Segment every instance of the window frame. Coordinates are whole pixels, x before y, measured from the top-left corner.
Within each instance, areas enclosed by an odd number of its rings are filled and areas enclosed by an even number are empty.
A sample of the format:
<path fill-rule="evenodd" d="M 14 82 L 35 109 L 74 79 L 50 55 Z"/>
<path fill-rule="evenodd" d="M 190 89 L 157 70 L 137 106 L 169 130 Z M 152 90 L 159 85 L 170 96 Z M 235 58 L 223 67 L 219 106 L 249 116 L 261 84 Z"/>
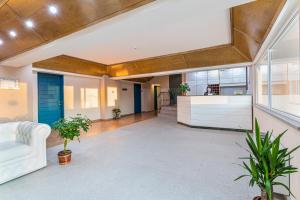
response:
<path fill-rule="evenodd" d="M 266 50 L 261 56 L 255 64 L 255 87 L 256 90 L 255 95 L 256 95 L 255 100 L 255 106 L 268 113 L 274 116 L 287 122 L 295 127 L 300 128 L 300 116 L 277 109 L 272 107 L 272 68 L 271 63 L 272 59 L 271 49 L 281 40 L 297 21 L 300 23 L 300 15 L 298 11 L 290 20 L 285 26 L 283 29 L 269 46 Z M 258 103 L 258 92 L 257 67 L 261 60 L 265 58 L 267 55 L 268 71 L 268 106 Z M 300 48 L 299 49 L 299 64 L 300 62 Z M 300 43 L 299 46 L 300 47 Z"/>
<path fill-rule="evenodd" d="M 258 61 L 255 65 L 255 91 L 256 89 L 255 94 L 255 104 L 261 106 L 259 107 L 269 108 L 270 106 L 270 75 L 271 74 L 270 71 L 270 65 L 268 51 L 267 53 L 265 52 Z M 257 82 L 258 84 L 257 73 L 258 75 L 257 70 L 258 70 L 257 67 L 258 65 L 261 66 L 260 62 L 266 58 L 267 59 L 268 77 L 267 83 L 268 85 L 268 89 L 267 87 L 268 95 L 268 105 L 265 105 L 258 102 L 258 86 Z"/>

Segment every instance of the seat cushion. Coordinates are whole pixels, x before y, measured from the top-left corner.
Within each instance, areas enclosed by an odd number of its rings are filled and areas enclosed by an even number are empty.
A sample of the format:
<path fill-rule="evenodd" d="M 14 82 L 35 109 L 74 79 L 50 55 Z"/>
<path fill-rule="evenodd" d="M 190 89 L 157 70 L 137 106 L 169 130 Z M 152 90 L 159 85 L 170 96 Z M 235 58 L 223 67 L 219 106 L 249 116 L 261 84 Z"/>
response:
<path fill-rule="evenodd" d="M 17 122 L 12 122 L 10 123 L 6 123 L 0 124 L 0 143 L 10 141 L 14 141 L 16 140 L 16 136 L 17 130 L 19 123 Z"/>
<path fill-rule="evenodd" d="M 31 151 L 32 153 L 32 149 L 30 146 L 23 144 L 9 141 L 7 142 L 1 142 L 0 145 L 0 163 L 12 160 L 26 156 L 30 155 Z"/>

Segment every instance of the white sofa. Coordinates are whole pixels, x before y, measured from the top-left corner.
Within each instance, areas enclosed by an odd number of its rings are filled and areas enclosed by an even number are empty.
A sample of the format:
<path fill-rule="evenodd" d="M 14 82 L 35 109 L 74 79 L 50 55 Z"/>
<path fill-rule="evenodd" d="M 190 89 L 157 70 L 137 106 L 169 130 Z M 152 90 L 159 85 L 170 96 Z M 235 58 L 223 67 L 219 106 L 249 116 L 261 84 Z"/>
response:
<path fill-rule="evenodd" d="M 0 184 L 11 180 L 34 171 L 39 169 L 45 167 L 47 163 L 46 156 L 46 139 L 49 135 L 52 129 L 47 125 L 30 122 L 12 122 L 10 123 L 4 123 L 0 124 Z"/>

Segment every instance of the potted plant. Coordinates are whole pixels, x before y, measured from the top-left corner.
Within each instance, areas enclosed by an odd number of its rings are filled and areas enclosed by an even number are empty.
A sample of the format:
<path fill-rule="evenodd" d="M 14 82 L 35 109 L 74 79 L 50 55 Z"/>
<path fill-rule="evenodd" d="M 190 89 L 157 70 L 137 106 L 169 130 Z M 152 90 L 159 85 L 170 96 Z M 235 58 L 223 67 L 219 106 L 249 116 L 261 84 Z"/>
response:
<path fill-rule="evenodd" d="M 251 135 L 247 133 L 246 141 L 249 147 L 249 151 L 250 155 L 246 158 L 240 158 L 249 162 L 246 163 L 244 160 L 242 166 L 248 173 L 236 178 L 235 181 L 245 177 L 250 177 L 250 181 L 249 185 L 253 187 L 256 184 L 261 190 L 261 197 L 257 197 L 253 199 L 260 200 L 273 200 L 273 186 L 281 186 L 291 193 L 289 187 L 284 184 L 276 178 L 281 177 L 297 172 L 297 168 L 289 164 L 292 158 L 291 154 L 299 148 L 299 146 L 289 151 L 287 148 L 282 148 L 280 144 L 281 144 L 281 139 L 286 131 L 285 131 L 278 136 L 272 141 L 272 132 L 267 132 L 263 138 L 261 135 L 260 128 L 257 119 L 255 119 L 255 139 L 253 139 Z"/>
<path fill-rule="evenodd" d="M 190 88 L 188 84 L 186 83 L 181 83 L 179 86 L 179 90 L 182 95 L 182 96 L 186 96 L 188 91 L 190 91 Z"/>
<path fill-rule="evenodd" d="M 91 125 L 91 120 L 78 114 L 76 117 L 71 117 L 73 118 L 67 119 L 63 118 L 54 123 L 53 128 L 53 130 L 57 131 L 59 135 L 64 141 L 64 150 L 59 152 L 58 155 L 59 164 L 63 165 L 67 164 L 71 161 L 71 157 L 72 151 L 67 149 L 67 146 L 69 142 L 75 139 L 77 139 L 80 143 L 80 134 L 81 130 L 85 133 L 88 131 Z"/>
<path fill-rule="evenodd" d="M 121 114 L 121 109 L 119 108 L 114 108 L 112 111 L 113 115 L 113 119 L 115 119 L 115 120 L 120 118 Z"/>
<path fill-rule="evenodd" d="M 176 100 L 178 93 L 178 89 L 176 88 L 171 88 L 167 91 L 169 92 L 170 100 L 170 105 L 172 105 L 176 104 Z"/>

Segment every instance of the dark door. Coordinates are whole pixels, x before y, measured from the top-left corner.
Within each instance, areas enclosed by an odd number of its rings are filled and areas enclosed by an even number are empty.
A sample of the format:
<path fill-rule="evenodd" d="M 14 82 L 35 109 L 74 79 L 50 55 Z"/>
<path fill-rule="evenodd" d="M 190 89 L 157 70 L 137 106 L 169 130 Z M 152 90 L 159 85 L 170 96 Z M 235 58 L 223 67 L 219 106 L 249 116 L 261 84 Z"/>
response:
<path fill-rule="evenodd" d="M 64 108 L 63 101 L 64 103 L 63 94 L 63 76 L 59 75 L 40 73 L 38 73 L 38 122 L 47 124 L 51 126 L 54 122 L 64 117 Z"/>
<path fill-rule="evenodd" d="M 141 113 L 142 111 L 141 96 L 141 85 L 139 84 L 134 84 L 134 112 L 137 113 Z"/>
<path fill-rule="evenodd" d="M 174 91 L 177 91 L 177 90 L 179 86 L 182 82 L 182 75 L 180 74 L 176 74 L 174 75 L 170 75 L 169 78 L 169 88 Z M 170 98 L 171 98 L 170 100 L 171 104 L 177 104 L 177 95 L 172 95 Z M 173 93 L 175 94 L 177 92 Z"/>
<path fill-rule="evenodd" d="M 158 95 L 158 87 L 160 86 L 154 86 L 154 109 L 155 111 L 158 110 L 158 103 L 157 101 L 158 97 L 157 99 Z"/>

